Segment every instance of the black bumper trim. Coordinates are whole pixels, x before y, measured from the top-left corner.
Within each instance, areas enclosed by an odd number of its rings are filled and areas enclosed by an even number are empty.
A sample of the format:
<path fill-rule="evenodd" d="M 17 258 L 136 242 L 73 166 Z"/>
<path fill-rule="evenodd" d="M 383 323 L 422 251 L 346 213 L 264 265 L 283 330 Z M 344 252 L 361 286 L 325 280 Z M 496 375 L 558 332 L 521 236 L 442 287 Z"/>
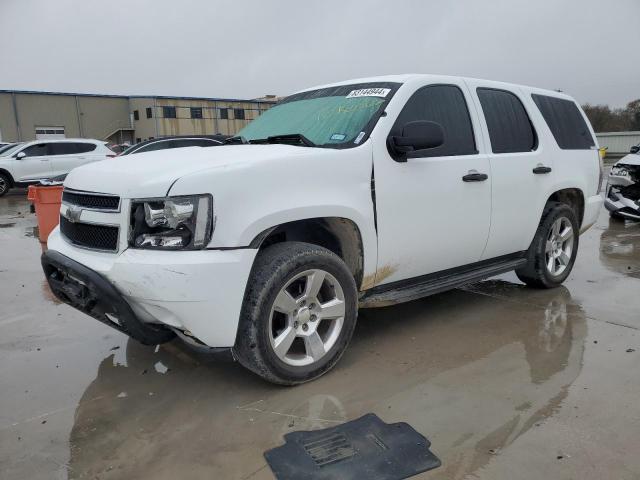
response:
<path fill-rule="evenodd" d="M 130 306 L 124 298 L 108 280 L 98 273 L 56 251 L 48 250 L 41 257 L 42 266 L 48 283 L 55 296 L 63 302 L 77 309 L 103 323 L 145 344 L 151 345 L 164 342 L 175 336 L 172 331 L 160 325 L 145 323 L 139 320 Z M 109 316 L 117 319 L 118 323 L 111 320 Z"/>

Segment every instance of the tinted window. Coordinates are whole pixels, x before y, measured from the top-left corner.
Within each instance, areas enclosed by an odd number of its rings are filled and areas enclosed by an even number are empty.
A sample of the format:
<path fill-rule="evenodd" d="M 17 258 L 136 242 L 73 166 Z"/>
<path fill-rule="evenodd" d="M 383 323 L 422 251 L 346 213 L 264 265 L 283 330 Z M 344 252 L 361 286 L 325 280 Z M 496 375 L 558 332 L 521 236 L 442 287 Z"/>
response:
<path fill-rule="evenodd" d="M 176 107 L 168 106 L 162 107 L 163 109 L 163 117 L 166 118 L 176 118 Z"/>
<path fill-rule="evenodd" d="M 140 153 L 153 151 L 170 148 L 169 141 L 157 141 L 159 142 L 154 142 L 143 147 L 135 151 L 134 153 Z"/>
<path fill-rule="evenodd" d="M 245 113 L 244 109 L 240 108 L 235 108 L 234 111 L 234 118 L 237 119 L 245 119 Z"/>
<path fill-rule="evenodd" d="M 146 118 L 152 118 L 152 108 L 148 107 L 146 109 Z"/>
<path fill-rule="evenodd" d="M 96 150 L 96 145 L 88 143 L 59 142 L 49 143 L 48 154 L 51 155 L 63 155 L 78 154 L 90 152 Z"/>
<path fill-rule="evenodd" d="M 134 110 L 133 112 L 134 120 L 138 121 L 139 119 L 139 112 L 138 110 Z"/>
<path fill-rule="evenodd" d="M 42 156 L 47 156 L 47 143 L 42 143 L 40 144 L 36 144 L 26 148 L 21 152 L 24 152 L 27 157 Z"/>
<path fill-rule="evenodd" d="M 537 138 L 531 122 L 523 105 L 519 98 L 511 92 L 501 90 L 485 88 L 478 88 L 477 92 L 488 128 L 493 153 L 504 153 L 527 152 L 534 150 L 537 146 Z"/>
<path fill-rule="evenodd" d="M 477 153 L 472 125 L 464 95 L 458 87 L 450 85 L 435 85 L 420 88 L 409 100 L 398 117 L 391 131 L 391 135 L 401 135 L 403 126 L 408 122 L 417 121 L 431 121 L 440 124 L 444 131 L 444 143 L 440 147 L 413 152 L 408 156 L 417 157 L 427 157 L 457 155 L 467 155 Z"/>
<path fill-rule="evenodd" d="M 203 112 L 201 107 L 193 107 L 189 110 L 191 110 L 191 118 L 194 119 L 202 119 L 203 117 Z"/>
<path fill-rule="evenodd" d="M 220 143 L 207 139 L 184 139 L 180 140 L 174 140 L 175 145 L 170 148 L 188 147 L 192 146 L 207 147 L 217 145 Z"/>
<path fill-rule="evenodd" d="M 552 132 L 557 143 L 561 149 L 589 149 L 595 145 L 594 141 L 584 118 L 576 105 L 573 101 L 552 97 L 534 94 L 532 97 L 543 116 L 547 124 Z"/>

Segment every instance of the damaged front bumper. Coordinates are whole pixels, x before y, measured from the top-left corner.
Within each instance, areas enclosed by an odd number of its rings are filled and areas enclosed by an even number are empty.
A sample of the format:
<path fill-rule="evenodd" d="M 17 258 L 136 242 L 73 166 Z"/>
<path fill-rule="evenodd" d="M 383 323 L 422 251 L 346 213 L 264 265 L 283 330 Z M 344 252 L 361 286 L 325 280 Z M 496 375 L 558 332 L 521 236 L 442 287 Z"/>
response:
<path fill-rule="evenodd" d="M 628 172 L 626 176 L 609 174 L 608 181 L 605 192 L 605 208 L 614 215 L 633 220 L 640 221 L 640 180 L 640 166 L 624 166 Z"/>
<path fill-rule="evenodd" d="M 57 227 L 48 238 L 48 250 L 43 256 L 43 267 L 52 290 L 61 300 L 103 322 L 132 336 L 130 327 L 141 324 L 145 327 L 167 327 L 209 347 L 224 348 L 234 346 L 246 285 L 257 250 L 247 249 L 185 251 L 162 251 L 127 249 L 119 253 L 97 252 L 78 248 L 64 241 Z"/>

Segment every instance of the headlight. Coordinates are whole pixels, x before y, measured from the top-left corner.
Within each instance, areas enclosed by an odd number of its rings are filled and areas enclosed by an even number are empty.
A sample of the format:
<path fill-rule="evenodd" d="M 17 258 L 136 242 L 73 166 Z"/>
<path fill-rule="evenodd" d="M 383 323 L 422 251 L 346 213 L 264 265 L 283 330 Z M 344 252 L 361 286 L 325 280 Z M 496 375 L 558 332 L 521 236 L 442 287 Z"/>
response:
<path fill-rule="evenodd" d="M 139 248 L 172 249 L 202 249 L 209 243 L 214 226 L 213 201 L 211 195 L 185 196 L 135 200 L 131 204 L 131 233 L 129 242 L 132 247 Z"/>
<path fill-rule="evenodd" d="M 611 175 L 625 177 L 629 177 L 629 173 L 627 169 L 624 166 L 620 165 L 613 165 L 611 169 Z"/>

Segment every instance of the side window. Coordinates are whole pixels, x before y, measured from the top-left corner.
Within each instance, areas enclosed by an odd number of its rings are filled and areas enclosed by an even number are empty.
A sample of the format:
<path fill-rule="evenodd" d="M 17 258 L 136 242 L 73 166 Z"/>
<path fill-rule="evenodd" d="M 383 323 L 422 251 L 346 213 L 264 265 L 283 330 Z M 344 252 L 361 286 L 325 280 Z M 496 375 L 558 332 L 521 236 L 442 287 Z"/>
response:
<path fill-rule="evenodd" d="M 477 92 L 488 128 L 491 145 L 493 153 L 505 153 L 528 152 L 537 149 L 537 137 L 529 117 L 521 101 L 516 95 L 509 91 L 487 88 L 478 88 Z"/>
<path fill-rule="evenodd" d="M 67 155 L 76 153 L 75 143 L 60 142 L 62 143 L 50 143 L 48 146 L 48 155 Z"/>
<path fill-rule="evenodd" d="M 135 151 L 135 153 L 141 153 L 153 151 L 170 148 L 170 142 L 166 141 L 157 141 L 159 142 L 154 142 L 147 145 Z"/>
<path fill-rule="evenodd" d="M 466 101 L 462 92 L 457 86 L 449 85 L 433 85 L 421 88 L 410 98 L 398 117 L 391 131 L 390 135 L 401 135 L 404 124 L 414 121 L 432 121 L 440 124 L 444 131 L 444 144 L 435 148 L 413 152 L 411 157 L 431 157 L 457 155 L 469 155 L 477 153 L 473 129 Z"/>
<path fill-rule="evenodd" d="M 175 140 L 175 146 L 171 148 L 175 148 L 197 146 L 201 147 L 206 146 L 211 146 L 216 144 L 210 140 L 204 139 L 185 139 L 183 140 Z"/>
<path fill-rule="evenodd" d="M 595 145 L 594 141 L 587 125 L 583 117 L 575 103 L 569 100 L 548 96 L 533 94 L 532 97 L 550 129 L 558 145 L 562 149 L 567 149 L 571 150 L 582 149 L 589 149 Z"/>
<path fill-rule="evenodd" d="M 27 157 L 44 156 L 48 155 L 47 154 L 47 143 L 39 143 L 41 144 L 36 144 L 26 148 L 26 149 L 22 150 Z"/>
<path fill-rule="evenodd" d="M 75 146 L 76 153 L 86 153 L 90 152 L 95 151 L 97 146 L 95 144 L 87 143 L 76 143 Z"/>

